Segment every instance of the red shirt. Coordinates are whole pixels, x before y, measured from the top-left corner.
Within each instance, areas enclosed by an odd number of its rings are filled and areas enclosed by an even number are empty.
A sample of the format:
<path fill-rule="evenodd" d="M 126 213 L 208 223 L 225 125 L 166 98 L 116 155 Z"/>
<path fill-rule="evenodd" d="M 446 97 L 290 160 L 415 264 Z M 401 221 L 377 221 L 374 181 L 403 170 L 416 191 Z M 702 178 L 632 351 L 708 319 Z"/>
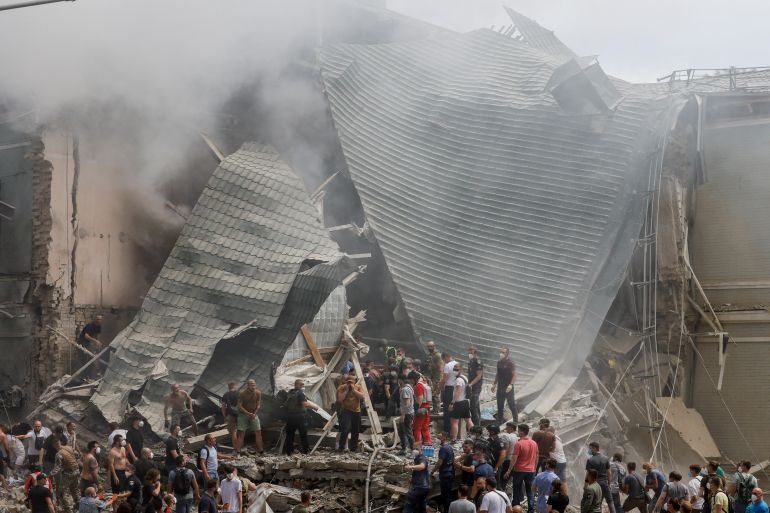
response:
<path fill-rule="evenodd" d="M 514 466 L 513 471 L 518 472 L 535 472 L 538 456 L 538 447 L 536 442 L 529 438 L 520 439 L 516 443 L 514 447 L 514 454 L 517 458 Z"/>
<path fill-rule="evenodd" d="M 421 402 L 419 406 L 421 408 L 430 406 L 429 405 L 429 404 L 425 399 L 425 388 L 423 384 L 419 382 L 418 382 L 415 387 L 414 396 L 415 394 L 415 402 L 419 396 L 423 396 L 423 401 Z"/>

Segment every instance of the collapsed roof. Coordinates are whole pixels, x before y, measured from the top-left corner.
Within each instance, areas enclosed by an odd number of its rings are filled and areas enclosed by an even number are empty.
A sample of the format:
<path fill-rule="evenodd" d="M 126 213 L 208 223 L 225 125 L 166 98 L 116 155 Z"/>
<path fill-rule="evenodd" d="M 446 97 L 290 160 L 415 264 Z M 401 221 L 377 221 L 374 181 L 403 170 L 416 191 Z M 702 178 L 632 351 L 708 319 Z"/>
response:
<path fill-rule="evenodd" d="M 549 384 L 545 393 L 527 406 L 529 411 L 547 412 L 577 377 L 626 271 L 642 224 L 648 179 L 672 102 L 658 101 L 655 89 L 628 86 L 619 91 L 593 60 L 577 60 L 554 38 L 535 38 L 537 24 L 522 27 L 523 40 L 485 30 L 465 34 L 445 33 L 415 41 L 375 45 L 338 45 L 321 51 L 321 72 L 349 172 L 413 326 L 421 340 L 435 339 L 439 347 L 458 355 L 470 344 L 476 345 L 487 359 L 495 361 L 498 348 L 506 345 L 517 363 L 523 395 L 531 396 Z M 544 51 L 527 43 L 532 40 L 544 42 Z"/>
<path fill-rule="evenodd" d="M 163 425 L 163 398 L 173 382 L 221 395 L 229 381 L 253 378 L 263 390 L 270 387 L 271 365 L 279 363 L 302 325 L 311 321 L 321 305 L 349 271 L 350 263 L 329 238 L 301 181 L 271 148 L 247 142 L 236 152 L 223 160 L 211 177 L 164 266 L 144 300 L 138 316 L 113 342 L 116 351 L 92 401 L 108 420 L 121 420 L 127 406 L 129 392 L 144 389 L 136 409 L 156 430 Z"/>

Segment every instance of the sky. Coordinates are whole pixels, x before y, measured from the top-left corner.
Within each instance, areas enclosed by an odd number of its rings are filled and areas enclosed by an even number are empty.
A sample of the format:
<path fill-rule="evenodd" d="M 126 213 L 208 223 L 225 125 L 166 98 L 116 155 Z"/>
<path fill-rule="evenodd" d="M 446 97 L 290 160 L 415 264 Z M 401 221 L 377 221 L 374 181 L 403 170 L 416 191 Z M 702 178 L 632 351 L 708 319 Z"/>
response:
<path fill-rule="evenodd" d="M 555 32 L 562 41 L 580 55 L 598 55 L 602 66 L 609 74 L 634 82 L 651 82 L 677 69 L 697 68 L 758 67 L 770 65 L 770 31 L 766 25 L 770 15 L 770 2 L 763 0 L 603 0 L 387 0 L 389 9 L 459 31 L 510 24 L 502 5 L 506 5 L 535 20 L 541 25 Z"/>

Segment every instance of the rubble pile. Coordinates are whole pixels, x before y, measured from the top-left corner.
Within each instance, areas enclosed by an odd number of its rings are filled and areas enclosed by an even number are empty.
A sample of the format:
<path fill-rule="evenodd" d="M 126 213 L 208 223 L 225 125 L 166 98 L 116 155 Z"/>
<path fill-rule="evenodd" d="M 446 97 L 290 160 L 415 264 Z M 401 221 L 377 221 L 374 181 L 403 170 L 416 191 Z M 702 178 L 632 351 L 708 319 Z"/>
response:
<path fill-rule="evenodd" d="M 26 498 L 24 492 L 23 487 L 8 487 L 2 486 L 0 489 L 0 513 L 27 513 L 29 510 L 24 502 Z"/>

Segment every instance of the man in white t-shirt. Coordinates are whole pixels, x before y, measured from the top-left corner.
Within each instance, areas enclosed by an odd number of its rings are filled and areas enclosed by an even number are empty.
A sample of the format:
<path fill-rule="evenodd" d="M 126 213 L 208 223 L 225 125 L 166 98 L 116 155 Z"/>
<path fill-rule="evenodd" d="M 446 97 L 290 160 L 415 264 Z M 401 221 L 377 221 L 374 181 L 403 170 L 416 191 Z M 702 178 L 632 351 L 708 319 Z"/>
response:
<path fill-rule="evenodd" d="M 483 499 L 479 511 L 481 513 L 512 513 L 512 508 L 511 502 L 505 493 L 497 490 L 497 480 L 493 477 L 486 477 L 486 483 L 487 493 Z"/>
<path fill-rule="evenodd" d="M 42 466 L 42 451 L 46 439 L 52 435 L 51 430 L 43 426 L 41 420 L 35 420 L 33 423 L 33 429 L 29 431 L 26 435 L 20 436 L 18 438 L 25 441 L 26 447 L 27 462 L 29 466 L 38 465 Z"/>
<path fill-rule="evenodd" d="M 222 510 L 223 513 L 243 513 L 242 508 L 243 502 L 242 497 L 243 489 L 242 482 L 235 476 L 233 467 L 229 464 L 225 466 L 225 478 L 220 483 L 220 496 L 223 505 L 227 505 Z"/>
<path fill-rule="evenodd" d="M 443 409 L 443 431 L 449 436 L 451 427 L 451 413 L 449 410 L 449 403 L 451 403 L 455 384 L 456 376 L 454 372 L 454 368 L 457 363 L 448 352 L 444 352 L 441 356 L 444 366 L 441 380 L 438 387 L 441 391 L 441 398 Z"/>
<path fill-rule="evenodd" d="M 703 509 L 704 503 L 704 499 L 701 492 L 701 478 L 700 474 L 702 469 L 700 465 L 694 464 L 689 466 L 689 480 L 687 486 L 691 503 L 693 511 L 699 513 Z"/>
<path fill-rule="evenodd" d="M 462 365 L 456 362 L 453 369 L 456 379 L 452 399 L 450 404 L 451 422 L 450 426 L 451 432 L 451 439 L 456 442 L 459 429 L 459 424 L 461 420 L 465 420 L 467 432 L 470 431 L 473 426 L 470 409 L 470 401 L 468 400 L 469 382 L 467 377 L 462 372 Z"/>

